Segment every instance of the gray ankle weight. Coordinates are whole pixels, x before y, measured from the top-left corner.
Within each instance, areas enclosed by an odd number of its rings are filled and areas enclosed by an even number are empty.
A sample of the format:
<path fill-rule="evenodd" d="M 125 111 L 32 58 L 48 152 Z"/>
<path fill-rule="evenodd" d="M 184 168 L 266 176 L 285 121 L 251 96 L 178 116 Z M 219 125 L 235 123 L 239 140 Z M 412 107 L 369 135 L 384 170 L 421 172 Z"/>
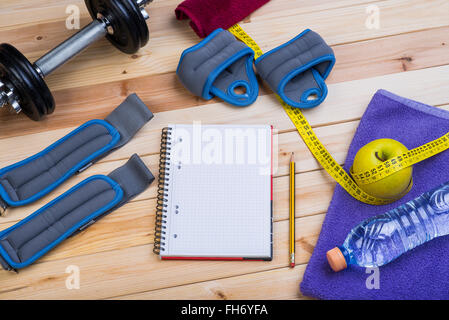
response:
<path fill-rule="evenodd" d="M 81 126 L 39 153 L 15 164 L 11 165 L 0 170 L 0 214 L 4 214 L 7 207 L 14 207 L 26 205 L 35 201 L 47 194 L 74 174 L 82 171 L 101 158 L 127 143 L 139 130 L 145 124 L 154 116 L 137 95 L 132 94 L 121 104 L 104 120 L 91 120 Z"/>
<path fill-rule="evenodd" d="M 28 266 L 67 238 L 83 230 L 104 216 L 115 210 L 146 189 L 155 179 L 153 175 L 137 155 L 133 155 L 127 163 L 113 171 L 108 176 L 100 175 L 93 176 L 83 181 L 18 223 L 0 233 L 0 263 L 4 269 L 9 270 L 19 269 Z"/>
<path fill-rule="evenodd" d="M 259 90 L 258 83 L 253 68 L 254 51 L 245 44 L 237 40 L 229 31 L 221 29 L 217 29 L 202 41 L 196 45 L 185 50 L 182 54 L 177 70 L 177 74 L 180 80 L 185 87 L 194 94 L 203 98 L 209 100 L 216 96 L 229 103 L 236 106 L 246 106 L 252 104 L 257 98 Z M 242 89 L 243 93 L 237 93 L 236 89 Z"/>
<path fill-rule="evenodd" d="M 294 107 L 301 108 L 311 108 L 316 106 L 323 102 L 327 95 L 328 90 L 325 81 L 333 67 L 335 63 L 335 57 L 333 51 L 318 34 L 308 29 L 290 41 L 266 53 L 256 60 L 256 68 L 261 77 L 267 82 L 271 89 L 275 92 L 288 104 Z"/>

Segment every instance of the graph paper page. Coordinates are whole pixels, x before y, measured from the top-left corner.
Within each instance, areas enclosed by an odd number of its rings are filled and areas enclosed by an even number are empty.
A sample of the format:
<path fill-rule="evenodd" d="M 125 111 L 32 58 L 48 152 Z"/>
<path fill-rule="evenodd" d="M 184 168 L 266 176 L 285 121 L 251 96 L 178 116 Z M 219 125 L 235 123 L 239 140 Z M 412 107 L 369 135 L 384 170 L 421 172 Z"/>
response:
<path fill-rule="evenodd" d="M 168 183 L 168 208 L 166 218 L 165 248 L 161 253 L 162 257 L 256 258 L 269 259 L 272 255 L 271 169 L 272 154 L 272 130 L 270 126 L 242 126 L 172 125 L 170 161 L 170 175 Z"/>

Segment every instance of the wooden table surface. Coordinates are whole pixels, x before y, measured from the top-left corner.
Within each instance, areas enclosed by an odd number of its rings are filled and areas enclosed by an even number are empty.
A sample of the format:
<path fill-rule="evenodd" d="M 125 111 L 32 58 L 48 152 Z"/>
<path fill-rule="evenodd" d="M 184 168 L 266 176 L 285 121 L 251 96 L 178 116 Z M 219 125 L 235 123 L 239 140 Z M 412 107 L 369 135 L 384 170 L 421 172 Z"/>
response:
<path fill-rule="evenodd" d="M 168 122 L 187 123 L 198 120 L 204 123 L 236 124 L 272 124 L 279 132 L 279 167 L 274 179 L 274 258 L 272 262 L 161 261 L 152 253 L 153 243 L 156 183 L 131 202 L 62 244 L 31 266 L 16 274 L 0 270 L 0 299 L 7 299 L 234 299 L 304 299 L 299 290 L 299 284 L 308 261 L 313 251 L 335 184 L 313 158 L 290 121 L 269 90 L 264 86 L 256 103 L 246 108 L 234 108 L 216 99 L 206 102 L 190 94 L 177 80 L 175 71 L 181 52 L 199 40 L 186 22 L 175 21 L 173 11 L 179 0 L 155 0 L 150 6 L 151 40 L 147 46 L 131 57 L 120 53 L 105 40 L 100 41 L 46 79 L 56 98 L 56 111 L 44 121 L 35 123 L 22 116 L 11 115 L 4 110 L 0 111 L 0 167 L 14 163 L 37 152 L 86 121 L 95 118 L 103 118 L 129 94 L 136 92 L 155 114 L 155 118 L 126 146 L 110 155 L 38 202 L 22 208 L 9 210 L 7 217 L 0 218 L 0 230 L 9 227 L 86 177 L 96 174 L 106 174 L 124 163 L 132 153 L 138 153 L 155 174 L 158 170 L 160 131 Z M 328 80 L 329 96 L 321 106 L 304 112 L 319 137 L 336 159 L 342 164 L 358 123 L 372 95 L 380 88 L 441 108 L 449 109 L 449 0 L 273 0 L 245 20 L 241 25 L 265 51 L 286 42 L 307 27 L 319 32 L 335 51 L 337 63 Z M 75 32 L 65 27 L 67 5 L 79 5 L 82 27 L 90 21 L 83 0 L 2 0 L 0 4 L 0 41 L 13 44 L 33 61 Z M 292 150 L 297 155 L 296 268 L 288 268 L 288 161 Z M 66 286 L 72 265 L 80 270 L 80 288 L 68 290 Z M 367 11 L 380 9 L 379 29 L 366 27 Z"/>

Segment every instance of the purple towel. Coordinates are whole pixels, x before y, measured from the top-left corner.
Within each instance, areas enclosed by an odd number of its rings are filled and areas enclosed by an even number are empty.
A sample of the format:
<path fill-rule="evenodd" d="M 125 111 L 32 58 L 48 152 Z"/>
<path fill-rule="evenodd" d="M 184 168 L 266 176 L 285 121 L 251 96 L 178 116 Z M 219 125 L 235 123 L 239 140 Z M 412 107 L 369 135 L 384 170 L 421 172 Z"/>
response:
<path fill-rule="evenodd" d="M 352 266 L 338 273 L 333 272 L 329 266 L 326 257 L 326 252 L 337 245 L 341 245 L 352 228 L 367 218 L 383 213 L 415 198 L 436 186 L 449 180 L 449 150 L 414 165 L 413 175 L 414 183 L 412 190 L 403 198 L 390 205 L 374 206 L 364 204 L 354 199 L 343 190 L 338 184 L 323 224 L 320 236 L 301 283 L 301 292 L 305 295 L 323 299 L 449 299 L 449 237 L 440 237 L 422 245 L 404 254 L 390 263 L 379 268 L 379 278 L 378 289 L 373 288 L 373 273 L 357 266 Z M 349 149 L 344 168 L 348 171 L 358 150 L 370 141 L 381 138 L 391 138 L 399 141 L 411 149 L 440 137 L 449 131 L 449 112 L 397 96 L 384 90 L 379 90 L 372 99 L 362 119 Z"/>

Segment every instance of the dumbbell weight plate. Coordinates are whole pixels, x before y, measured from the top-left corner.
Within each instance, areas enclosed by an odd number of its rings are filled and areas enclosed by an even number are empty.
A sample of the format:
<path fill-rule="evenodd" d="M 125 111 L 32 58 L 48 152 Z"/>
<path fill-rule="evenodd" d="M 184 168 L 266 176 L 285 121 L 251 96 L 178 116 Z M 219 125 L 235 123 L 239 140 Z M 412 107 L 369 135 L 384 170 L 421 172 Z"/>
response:
<path fill-rule="evenodd" d="M 0 70 L 1 78 L 9 81 L 14 88 L 16 93 L 19 98 L 19 102 L 23 113 L 32 119 L 36 121 L 40 120 L 45 114 L 50 114 L 54 111 L 55 105 L 54 99 L 48 87 L 43 79 L 37 72 L 27 58 L 14 47 L 5 43 L 0 45 Z"/>
<path fill-rule="evenodd" d="M 97 19 L 97 15 L 100 14 L 108 20 L 114 32 L 107 35 L 107 39 L 116 47 L 123 52 L 130 54 L 136 53 L 140 48 L 146 45 L 149 39 L 149 32 L 148 27 L 144 18 L 140 11 L 140 9 L 135 0 L 85 0 L 86 5 L 90 14 L 93 19 Z"/>

